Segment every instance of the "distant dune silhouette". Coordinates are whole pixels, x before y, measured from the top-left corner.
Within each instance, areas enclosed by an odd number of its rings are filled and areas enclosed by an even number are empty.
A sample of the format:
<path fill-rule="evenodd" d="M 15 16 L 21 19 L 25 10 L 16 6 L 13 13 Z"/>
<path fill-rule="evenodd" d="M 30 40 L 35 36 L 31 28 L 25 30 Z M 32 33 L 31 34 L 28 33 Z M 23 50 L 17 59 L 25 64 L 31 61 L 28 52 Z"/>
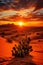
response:
<path fill-rule="evenodd" d="M 10 39 L 13 39 L 14 40 L 19 38 L 19 36 L 25 36 L 26 32 L 28 35 L 31 35 L 32 33 L 36 33 L 36 36 L 33 36 L 33 39 L 43 39 L 43 27 L 26 27 L 24 26 L 21 30 L 20 27 L 13 24 L 4 24 L 4 25 L 0 25 L 0 35 L 1 37 L 8 39 L 10 38 Z M 39 33 L 39 32 L 42 32 L 42 33 Z M 36 32 L 37 32 L 37 33 Z"/>

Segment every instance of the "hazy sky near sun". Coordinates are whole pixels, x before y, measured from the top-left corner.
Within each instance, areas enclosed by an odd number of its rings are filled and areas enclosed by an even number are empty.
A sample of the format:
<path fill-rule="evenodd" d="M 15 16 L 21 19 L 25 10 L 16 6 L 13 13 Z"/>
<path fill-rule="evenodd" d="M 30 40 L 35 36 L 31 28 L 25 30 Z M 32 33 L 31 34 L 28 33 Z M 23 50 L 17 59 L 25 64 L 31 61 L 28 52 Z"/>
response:
<path fill-rule="evenodd" d="M 22 20 L 23 22 L 31 22 L 33 27 L 33 21 L 35 25 L 35 22 L 38 22 L 40 25 L 40 23 L 43 24 L 43 0 L 13 0 L 9 1 L 11 0 L 6 0 L 6 2 L 4 2 L 4 0 L 3 1 L 1 0 L 0 3 L 0 24 L 2 24 L 6 23 L 4 24 L 9 23 L 20 21 Z M 12 2 L 11 3 L 11 1 L 12 1 Z M 3 3 L 2 4 L 2 2 L 3 2 Z M 9 4 L 8 5 L 8 3 L 9 3 Z M 30 24 L 31 23 L 29 23 L 29 24 Z M 43 26 L 43 25 L 42 24 L 42 26 Z"/>

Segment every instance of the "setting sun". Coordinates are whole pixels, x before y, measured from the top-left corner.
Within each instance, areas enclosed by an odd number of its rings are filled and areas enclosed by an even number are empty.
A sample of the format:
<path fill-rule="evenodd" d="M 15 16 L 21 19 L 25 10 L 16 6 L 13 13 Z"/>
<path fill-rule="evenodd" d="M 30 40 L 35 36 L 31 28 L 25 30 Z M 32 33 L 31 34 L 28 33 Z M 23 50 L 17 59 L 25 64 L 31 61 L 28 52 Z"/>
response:
<path fill-rule="evenodd" d="M 16 21 L 18 22 L 12 22 L 16 25 L 21 26 L 26 26 L 26 22 L 20 21 Z"/>
<path fill-rule="evenodd" d="M 20 26 L 23 26 L 24 23 L 22 22 L 18 22 L 19 27 Z"/>

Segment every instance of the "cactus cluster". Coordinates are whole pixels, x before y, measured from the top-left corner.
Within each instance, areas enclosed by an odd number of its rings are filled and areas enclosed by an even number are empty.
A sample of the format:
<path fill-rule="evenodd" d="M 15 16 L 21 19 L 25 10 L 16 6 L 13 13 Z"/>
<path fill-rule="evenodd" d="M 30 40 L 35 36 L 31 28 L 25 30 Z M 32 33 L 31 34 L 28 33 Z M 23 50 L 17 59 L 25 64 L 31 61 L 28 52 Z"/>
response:
<path fill-rule="evenodd" d="M 27 55 L 29 55 L 29 54 L 33 49 L 31 48 L 33 47 L 29 45 L 30 41 L 30 38 L 26 39 L 23 39 L 23 40 L 19 42 L 18 47 L 16 45 L 14 46 L 12 51 L 12 55 L 16 57 L 23 57 Z"/>

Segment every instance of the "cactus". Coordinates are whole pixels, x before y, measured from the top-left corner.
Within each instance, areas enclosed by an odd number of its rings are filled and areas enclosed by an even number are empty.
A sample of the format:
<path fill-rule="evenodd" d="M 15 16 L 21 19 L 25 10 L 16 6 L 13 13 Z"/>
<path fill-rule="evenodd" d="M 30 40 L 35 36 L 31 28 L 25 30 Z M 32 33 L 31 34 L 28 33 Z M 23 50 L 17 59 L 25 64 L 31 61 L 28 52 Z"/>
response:
<path fill-rule="evenodd" d="M 30 47 L 29 45 L 30 41 L 29 37 L 28 39 L 23 39 L 23 40 L 19 42 L 18 47 L 15 45 L 15 47 L 13 47 L 12 54 L 13 56 L 18 57 L 23 57 L 27 55 L 33 50 L 31 45 Z"/>

